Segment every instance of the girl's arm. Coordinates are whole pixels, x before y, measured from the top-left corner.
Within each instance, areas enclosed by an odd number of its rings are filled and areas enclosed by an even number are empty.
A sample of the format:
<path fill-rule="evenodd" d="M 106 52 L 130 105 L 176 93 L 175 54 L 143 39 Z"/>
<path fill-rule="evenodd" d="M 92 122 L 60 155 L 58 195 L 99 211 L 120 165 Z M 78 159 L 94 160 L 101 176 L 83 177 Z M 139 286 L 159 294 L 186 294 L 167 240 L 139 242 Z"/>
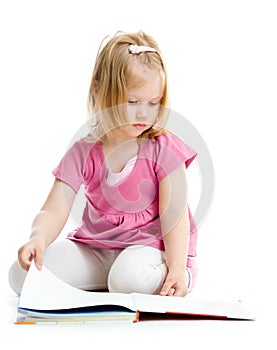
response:
<path fill-rule="evenodd" d="M 67 220 L 75 198 L 76 193 L 71 187 L 59 180 L 55 180 L 54 184 L 50 192 L 46 201 L 40 211 L 35 218 L 33 222 L 31 235 L 29 241 L 18 250 L 18 258 L 19 262 L 24 269 L 28 270 L 33 259 L 34 259 L 37 268 L 41 270 L 43 258 L 44 249 L 52 243 L 58 236 L 62 230 Z"/>
<path fill-rule="evenodd" d="M 187 284 L 186 267 L 189 243 L 189 234 L 190 230 L 187 203 L 187 191 L 185 170 L 182 166 L 174 171 L 160 182 L 159 189 L 159 206 L 161 223 L 165 248 L 166 262 L 168 269 L 168 273 L 165 282 L 159 294 L 163 295 L 185 296 L 187 293 Z"/>

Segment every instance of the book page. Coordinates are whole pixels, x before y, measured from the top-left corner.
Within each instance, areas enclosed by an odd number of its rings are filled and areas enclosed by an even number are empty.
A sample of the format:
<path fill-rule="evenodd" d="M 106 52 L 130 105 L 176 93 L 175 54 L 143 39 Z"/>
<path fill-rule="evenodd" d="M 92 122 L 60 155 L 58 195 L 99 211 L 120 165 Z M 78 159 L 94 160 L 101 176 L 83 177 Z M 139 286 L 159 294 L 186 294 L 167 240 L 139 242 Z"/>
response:
<path fill-rule="evenodd" d="M 85 291 L 73 287 L 64 282 L 57 277 L 44 266 L 43 266 L 41 271 L 37 270 L 33 262 L 26 277 L 20 297 L 18 307 L 39 310 L 57 310 L 100 305 L 116 305 L 123 306 L 131 310 L 135 308 L 131 296 L 127 294 L 102 292 L 95 292 Z"/>
<path fill-rule="evenodd" d="M 251 319 L 254 317 L 248 313 L 240 301 L 236 300 L 220 300 L 216 299 L 200 298 L 189 293 L 186 297 L 180 297 L 152 295 L 151 296 L 133 293 L 133 298 L 137 309 L 141 312 L 164 313 L 186 314 L 208 316 L 216 316 L 230 318 L 247 319 Z"/>

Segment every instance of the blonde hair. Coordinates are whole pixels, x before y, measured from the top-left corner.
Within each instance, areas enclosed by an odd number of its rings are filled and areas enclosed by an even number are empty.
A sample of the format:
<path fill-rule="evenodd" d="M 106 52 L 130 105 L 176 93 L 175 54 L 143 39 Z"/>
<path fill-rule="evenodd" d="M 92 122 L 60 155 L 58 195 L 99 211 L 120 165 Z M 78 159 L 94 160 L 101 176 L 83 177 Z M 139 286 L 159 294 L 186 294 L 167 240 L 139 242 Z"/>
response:
<path fill-rule="evenodd" d="M 127 89 L 130 88 L 130 80 L 132 83 L 132 87 L 142 84 L 146 77 L 140 76 L 138 71 L 131 69 L 132 63 L 139 63 L 145 65 L 152 70 L 156 70 L 163 75 L 164 85 L 163 95 L 160 101 L 160 108 L 158 117 L 156 123 L 149 129 L 144 132 L 140 137 L 147 138 L 153 138 L 163 133 L 168 115 L 168 98 L 167 75 L 165 65 L 158 45 L 152 37 L 141 31 L 140 32 L 128 34 L 120 32 L 115 34 L 107 43 L 102 50 L 100 48 L 97 55 L 89 91 L 88 102 L 88 107 L 90 120 L 93 121 L 90 132 L 93 139 L 102 139 L 106 133 L 117 127 L 126 123 L 125 105 L 127 102 Z M 131 54 L 129 51 L 129 45 L 147 46 L 154 48 L 157 52 L 142 52 L 138 54 Z"/>

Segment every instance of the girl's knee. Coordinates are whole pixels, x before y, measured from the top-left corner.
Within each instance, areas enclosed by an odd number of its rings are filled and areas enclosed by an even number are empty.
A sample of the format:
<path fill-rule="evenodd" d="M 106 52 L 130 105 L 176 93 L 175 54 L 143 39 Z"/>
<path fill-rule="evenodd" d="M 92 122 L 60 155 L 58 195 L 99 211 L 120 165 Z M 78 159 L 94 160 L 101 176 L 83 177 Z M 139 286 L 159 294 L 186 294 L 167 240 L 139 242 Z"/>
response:
<path fill-rule="evenodd" d="M 167 269 L 163 259 L 163 253 L 154 248 L 138 246 L 134 246 L 126 249 L 118 256 L 111 268 L 108 278 L 108 287 L 110 292 L 132 293 L 133 292 L 149 294 L 155 294 L 159 293 L 164 281 L 166 275 Z"/>

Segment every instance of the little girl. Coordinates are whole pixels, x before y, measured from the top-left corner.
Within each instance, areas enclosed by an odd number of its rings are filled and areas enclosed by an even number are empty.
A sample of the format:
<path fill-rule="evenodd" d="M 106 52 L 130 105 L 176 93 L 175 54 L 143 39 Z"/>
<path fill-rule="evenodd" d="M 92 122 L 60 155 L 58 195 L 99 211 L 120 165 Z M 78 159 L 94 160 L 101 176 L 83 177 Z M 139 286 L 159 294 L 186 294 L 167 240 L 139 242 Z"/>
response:
<path fill-rule="evenodd" d="M 196 156 L 195 152 L 182 142 L 178 137 L 164 129 L 168 115 L 168 91 L 166 70 L 160 50 L 156 42 L 143 32 L 133 34 L 117 34 L 106 44 L 97 57 L 91 83 L 88 102 L 90 110 L 96 118 L 96 122 L 89 125 L 90 134 L 74 143 L 53 172 L 55 180 L 46 202 L 34 220 L 29 241 L 18 250 L 18 259 L 10 269 L 9 278 L 11 287 L 19 294 L 32 259 L 38 269 L 42 269 L 42 263 L 61 279 L 75 287 L 87 290 L 107 289 L 111 292 L 129 293 L 133 292 L 165 295 L 184 296 L 195 286 L 196 266 L 194 259 L 196 253 L 197 231 L 186 201 L 186 182 L 185 169 Z M 81 185 L 84 187 L 86 202 L 81 225 L 68 235 L 67 239 L 55 241 L 62 230 L 69 216 L 75 197 Z"/>

